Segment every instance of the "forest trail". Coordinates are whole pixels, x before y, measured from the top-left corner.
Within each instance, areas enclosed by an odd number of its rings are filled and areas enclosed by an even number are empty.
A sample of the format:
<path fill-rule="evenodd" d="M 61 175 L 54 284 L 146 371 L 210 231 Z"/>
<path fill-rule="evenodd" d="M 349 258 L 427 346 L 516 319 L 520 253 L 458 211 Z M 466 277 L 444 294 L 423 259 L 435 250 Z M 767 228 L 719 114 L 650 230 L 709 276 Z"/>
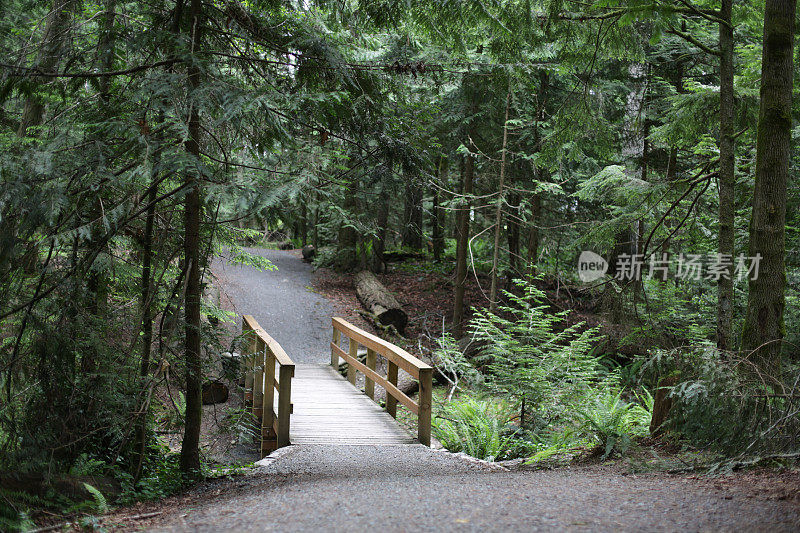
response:
<path fill-rule="evenodd" d="M 312 275 L 311 266 L 301 260 L 295 252 L 246 247 L 246 252 L 267 258 L 278 270 L 262 272 L 252 267 L 230 263 L 218 257 L 212 262 L 212 271 L 217 278 L 223 295 L 227 295 L 238 316 L 237 329 L 241 326 L 241 315 L 251 314 L 265 330 L 277 341 L 296 364 L 315 363 L 325 363 L 330 361 L 331 318 L 333 314 L 333 308 L 329 301 L 311 289 Z"/>
<path fill-rule="evenodd" d="M 522 531 L 557 530 L 580 531 L 741 531 L 745 530 L 796 531 L 800 528 L 800 513 L 796 504 L 701 478 L 661 474 L 625 475 L 623 465 L 582 466 L 543 471 L 510 470 L 416 444 L 342 446 L 313 444 L 293 445 L 275 452 L 245 477 L 207 482 L 175 503 L 146 526 L 161 531 L 424 531 Z M 287 252 L 259 251 L 283 269 L 276 272 L 248 272 L 248 267 L 225 268 L 221 277 L 238 310 L 252 313 L 270 334 L 286 345 L 291 357 L 315 363 L 327 343 L 329 304 L 305 289 L 311 273 L 301 261 Z M 309 323 L 308 336 L 297 334 Z"/>
<path fill-rule="evenodd" d="M 276 266 L 277 270 L 263 272 L 251 267 L 230 263 L 217 257 L 211 267 L 222 293 L 227 297 L 238 315 L 251 314 L 258 322 L 283 348 L 296 365 L 292 388 L 291 442 L 298 444 L 399 444 L 416 442 L 394 419 L 379 406 L 333 371 L 330 366 L 330 350 L 332 306 L 326 299 L 311 290 L 312 276 L 311 266 L 300 260 L 294 252 L 249 248 L 248 252 L 266 258 Z"/>

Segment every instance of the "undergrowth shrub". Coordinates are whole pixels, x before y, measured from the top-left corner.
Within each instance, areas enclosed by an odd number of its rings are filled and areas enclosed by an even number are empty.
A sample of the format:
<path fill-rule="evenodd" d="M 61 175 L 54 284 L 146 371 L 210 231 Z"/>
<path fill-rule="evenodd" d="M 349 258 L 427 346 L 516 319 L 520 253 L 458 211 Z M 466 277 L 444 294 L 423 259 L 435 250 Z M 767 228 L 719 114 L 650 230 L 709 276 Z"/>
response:
<path fill-rule="evenodd" d="M 600 387 L 590 394 L 586 404 L 575 409 L 581 432 L 597 442 L 603 451 L 603 459 L 615 452 L 622 454 L 626 453 L 634 438 L 648 436 L 652 409 L 652 397 L 642 405 L 634 401 L 629 402 L 623 399 L 623 390 L 611 387 Z"/>
<path fill-rule="evenodd" d="M 646 363 L 642 369 L 661 375 L 677 375 L 678 381 L 669 394 L 674 402 L 665 427 L 694 445 L 729 457 L 774 455 L 796 456 L 800 451 L 800 367 L 786 361 L 779 376 L 766 374 L 745 357 L 717 350 L 713 345 L 695 349 L 658 350 Z"/>
<path fill-rule="evenodd" d="M 443 334 L 431 359 L 450 384 L 451 391 L 460 386 L 462 396 L 451 403 L 445 402 L 435 425 L 435 435 L 450 451 L 462 451 L 480 458 L 497 460 L 518 457 L 531 457 L 536 460 L 591 447 L 601 447 L 604 458 L 614 453 L 625 453 L 635 439 L 647 434 L 652 408 L 652 397 L 646 393 L 640 398 L 623 390 L 619 371 L 609 371 L 593 353 L 593 345 L 598 333 L 582 324 L 567 325 L 565 313 L 553 313 L 544 303 L 544 294 L 532 285 L 518 281 L 521 294 L 506 293 L 509 304 L 500 308 L 497 314 L 483 310 L 477 311 L 470 325 L 472 335 L 482 348 L 481 353 L 470 361 L 466 360 L 452 337 Z M 469 398 L 473 396 L 489 395 L 497 400 Z"/>
<path fill-rule="evenodd" d="M 509 426 L 514 413 L 505 402 L 466 397 L 445 404 L 432 421 L 437 437 L 448 450 L 455 452 L 463 452 L 473 457 L 490 461 L 500 460 L 510 458 L 509 453 L 515 446 L 515 430 Z"/>
<path fill-rule="evenodd" d="M 482 369 L 486 384 L 493 393 L 506 398 L 519 409 L 519 424 L 524 427 L 530 422 L 547 424 L 556 418 L 566 415 L 573 405 L 579 402 L 591 384 L 602 379 L 606 371 L 593 354 L 592 345 L 597 339 L 597 330 L 585 327 L 583 323 L 566 325 L 567 312 L 553 313 L 544 302 L 546 295 L 532 284 L 517 280 L 522 295 L 504 292 L 510 304 L 500 307 L 497 314 L 484 310 L 477 310 L 469 327 L 473 337 L 485 347 L 473 363 Z"/>

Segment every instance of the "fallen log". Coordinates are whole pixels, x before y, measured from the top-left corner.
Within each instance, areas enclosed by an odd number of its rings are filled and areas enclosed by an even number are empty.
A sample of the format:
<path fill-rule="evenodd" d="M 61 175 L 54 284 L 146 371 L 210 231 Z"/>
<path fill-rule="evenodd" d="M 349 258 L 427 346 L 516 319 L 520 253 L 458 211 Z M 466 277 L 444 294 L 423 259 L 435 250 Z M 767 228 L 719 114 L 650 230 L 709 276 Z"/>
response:
<path fill-rule="evenodd" d="M 394 326 L 402 334 L 408 322 L 408 317 L 397 300 L 377 279 L 371 272 L 361 271 L 355 275 L 355 285 L 357 297 L 368 311 L 377 317 L 381 324 Z"/>

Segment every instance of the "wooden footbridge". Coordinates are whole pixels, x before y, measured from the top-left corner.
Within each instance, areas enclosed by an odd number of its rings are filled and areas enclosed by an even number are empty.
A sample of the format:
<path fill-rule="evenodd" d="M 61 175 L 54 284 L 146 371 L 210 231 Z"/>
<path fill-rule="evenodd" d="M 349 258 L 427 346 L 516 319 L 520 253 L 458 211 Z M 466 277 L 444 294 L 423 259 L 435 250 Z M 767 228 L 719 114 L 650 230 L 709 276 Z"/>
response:
<path fill-rule="evenodd" d="M 340 318 L 332 318 L 331 364 L 327 365 L 308 364 L 296 365 L 276 341 L 262 329 L 252 316 L 244 315 L 242 327 L 245 343 L 244 354 L 246 358 L 245 383 L 245 404 L 260 422 L 262 457 L 288 444 L 334 444 L 341 445 L 421 443 L 430 446 L 431 433 L 432 368 L 404 350 L 352 325 Z M 418 432 L 416 440 L 395 421 L 398 403 L 417 415 Z M 414 401 L 397 387 L 398 375 L 402 370 L 419 382 L 418 401 Z M 374 402 L 376 386 L 386 391 L 385 409 Z M 340 357 L 347 364 L 347 380 L 338 373 Z M 357 371 L 364 374 L 364 390 L 356 388 Z M 359 345 L 367 349 L 364 362 L 359 357 Z M 379 362 L 383 363 L 379 368 L 386 368 L 386 377 L 377 372 Z"/>

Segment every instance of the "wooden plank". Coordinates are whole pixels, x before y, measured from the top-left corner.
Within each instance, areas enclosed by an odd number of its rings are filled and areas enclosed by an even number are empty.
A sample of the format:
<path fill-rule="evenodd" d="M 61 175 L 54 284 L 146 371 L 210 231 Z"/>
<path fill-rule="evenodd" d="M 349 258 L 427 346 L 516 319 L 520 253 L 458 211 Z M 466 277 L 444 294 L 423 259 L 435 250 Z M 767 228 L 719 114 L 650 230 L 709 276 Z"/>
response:
<path fill-rule="evenodd" d="M 419 369 L 431 367 L 406 351 L 378 337 L 356 327 L 341 318 L 335 317 L 332 320 L 334 330 L 340 331 L 349 338 L 357 341 L 366 347 L 371 348 L 396 364 L 415 378 L 419 378 Z"/>
<path fill-rule="evenodd" d="M 290 444 L 290 425 L 291 403 L 291 386 L 295 368 L 293 364 L 290 365 L 281 365 L 279 371 L 279 377 L 280 385 L 278 403 L 278 426 L 276 431 L 277 435 L 277 444 L 279 448 Z"/>
<path fill-rule="evenodd" d="M 331 357 L 331 365 L 334 369 L 338 369 L 339 365 L 338 357 L 336 353 L 332 350 Z M 333 331 L 333 336 L 332 343 L 338 347 L 340 340 L 340 333 L 338 329 L 334 328 Z"/>
<path fill-rule="evenodd" d="M 388 361 L 387 378 L 388 383 L 395 388 L 397 388 L 398 376 L 398 367 L 393 361 Z M 396 418 L 397 400 L 393 395 L 387 393 L 386 398 L 386 411 L 394 418 Z M 388 392 L 388 385 L 384 387 Z"/>
<path fill-rule="evenodd" d="M 252 355 L 255 351 L 256 336 L 251 327 L 247 319 L 249 315 L 243 316 L 242 331 L 245 341 L 245 350 L 242 351 L 245 358 L 245 367 L 244 371 L 245 383 L 243 392 L 244 396 L 243 401 L 246 410 L 252 407 L 252 390 L 253 386 L 252 363 Z"/>
<path fill-rule="evenodd" d="M 349 341 L 349 358 L 346 359 L 348 362 L 357 360 L 358 344 L 352 337 Z M 352 364 L 348 366 L 347 373 L 347 378 L 350 383 L 355 387 L 356 381 L 356 368 Z"/>
<path fill-rule="evenodd" d="M 387 393 L 387 403 L 390 396 L 398 400 L 411 411 L 416 414 L 418 413 L 418 405 L 410 398 L 401 391 L 395 385 L 391 383 L 374 371 L 367 367 L 359 361 L 343 351 L 337 346 L 332 345 L 332 349 L 339 350 L 339 354 L 350 366 L 359 370 L 368 375 L 385 389 Z"/>
<path fill-rule="evenodd" d="M 266 344 L 262 338 L 256 337 L 256 348 L 253 359 L 253 405 L 252 412 L 257 420 L 261 421 L 263 399 L 265 358 Z"/>
<path fill-rule="evenodd" d="M 419 381 L 419 400 L 418 423 L 418 440 L 426 446 L 430 446 L 431 442 L 431 422 L 432 400 L 432 369 L 421 369 Z"/>
<path fill-rule="evenodd" d="M 295 411 L 291 420 L 291 440 L 293 444 L 368 445 L 412 444 L 417 441 L 403 429 L 382 409 L 365 395 L 350 385 L 348 381 L 327 365 L 297 365 L 295 376 L 292 380 L 292 400 L 295 405 Z M 339 361 L 342 350 L 340 347 L 336 355 Z"/>
<path fill-rule="evenodd" d="M 365 374 L 365 392 L 370 398 L 374 400 L 375 396 L 375 381 L 367 374 Z M 377 358 L 377 354 L 372 348 L 368 348 L 367 352 L 366 361 L 366 366 L 374 372 L 376 367 Z"/>
<path fill-rule="evenodd" d="M 263 395 L 263 404 L 261 424 L 262 432 L 262 455 L 265 449 L 270 449 L 270 454 L 277 446 L 277 435 L 274 430 L 275 414 L 275 405 L 274 401 L 275 393 L 275 388 L 271 385 L 275 380 L 275 360 L 270 351 L 266 349 L 265 358 L 264 378 L 265 388 Z M 265 446 L 265 441 L 270 441 L 271 444 Z"/>

